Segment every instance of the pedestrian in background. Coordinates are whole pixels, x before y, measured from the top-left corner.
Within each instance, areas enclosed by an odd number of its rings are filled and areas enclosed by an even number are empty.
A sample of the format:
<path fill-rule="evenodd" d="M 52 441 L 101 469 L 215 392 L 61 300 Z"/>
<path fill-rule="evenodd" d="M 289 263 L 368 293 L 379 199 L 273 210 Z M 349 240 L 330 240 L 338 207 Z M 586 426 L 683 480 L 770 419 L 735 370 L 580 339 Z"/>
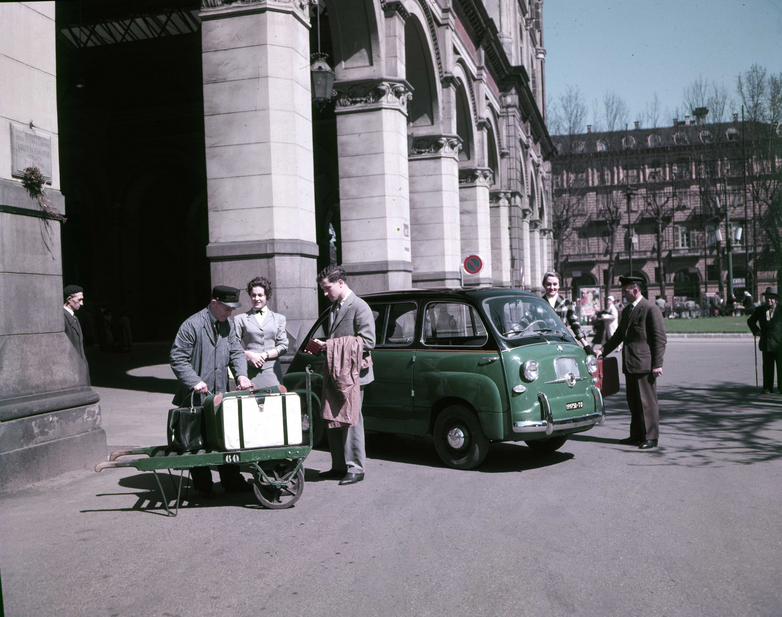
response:
<path fill-rule="evenodd" d="M 87 383 L 90 384 L 89 371 L 84 350 L 84 335 L 79 321 L 75 314 L 83 306 L 84 300 L 83 288 L 76 285 L 68 285 L 63 289 L 64 302 L 63 306 L 64 318 L 64 332 L 76 349 L 85 365 L 87 374 Z"/>
<path fill-rule="evenodd" d="M 777 387 L 780 388 L 780 379 L 782 364 L 782 312 L 777 308 L 778 296 L 777 287 L 767 287 L 763 294 L 765 301 L 754 310 L 748 320 L 747 324 L 754 336 L 760 336 L 759 348 L 762 353 L 763 393 L 773 393 L 774 389 L 775 371 L 776 370 Z"/>

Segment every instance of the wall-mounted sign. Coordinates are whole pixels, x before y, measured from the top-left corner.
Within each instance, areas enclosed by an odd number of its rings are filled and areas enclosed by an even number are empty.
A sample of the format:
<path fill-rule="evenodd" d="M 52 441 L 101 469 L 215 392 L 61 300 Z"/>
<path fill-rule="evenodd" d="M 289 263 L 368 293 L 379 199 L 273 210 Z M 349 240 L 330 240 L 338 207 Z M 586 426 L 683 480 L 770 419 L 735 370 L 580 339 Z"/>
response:
<path fill-rule="evenodd" d="M 477 255 L 470 255 L 465 259 L 464 264 L 464 269 L 467 274 L 476 274 L 480 272 L 482 268 L 482 259 Z"/>
<path fill-rule="evenodd" d="M 11 129 L 12 163 L 12 177 L 22 177 L 25 168 L 32 166 L 38 167 L 47 183 L 51 184 L 52 178 L 52 152 L 51 137 L 46 137 L 36 134 L 31 130 L 19 127 L 12 124 Z"/>

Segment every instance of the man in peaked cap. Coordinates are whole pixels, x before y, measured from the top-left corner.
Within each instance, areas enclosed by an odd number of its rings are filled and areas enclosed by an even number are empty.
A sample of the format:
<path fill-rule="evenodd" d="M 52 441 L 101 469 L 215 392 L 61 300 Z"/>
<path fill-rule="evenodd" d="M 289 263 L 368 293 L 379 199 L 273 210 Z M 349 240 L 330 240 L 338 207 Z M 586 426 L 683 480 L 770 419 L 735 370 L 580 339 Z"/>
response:
<path fill-rule="evenodd" d="M 754 336 L 760 336 L 759 347 L 762 354 L 763 393 L 774 393 L 775 368 L 776 366 L 777 384 L 779 388 L 782 363 L 782 312 L 777 308 L 778 294 L 776 287 L 767 287 L 763 294 L 765 302 L 756 307 L 747 321 L 748 325 Z"/>
<path fill-rule="evenodd" d="M 230 365 L 240 390 L 251 390 L 253 386 L 247 375 L 247 367 L 245 355 L 230 317 L 234 309 L 240 307 L 239 297 L 240 289 L 226 286 L 215 286 L 208 306 L 186 320 L 179 329 L 170 353 L 171 366 L 179 382 L 173 402 L 178 408 L 189 404 L 191 392 L 195 392 L 196 404 L 202 404 L 208 393 L 216 394 L 226 392 L 228 388 L 228 366 Z M 220 465 L 218 469 L 223 489 L 228 492 L 239 492 L 250 488 L 235 465 Z M 205 498 L 210 499 L 215 497 L 211 472 L 208 467 L 192 468 L 193 487 Z"/>
<path fill-rule="evenodd" d="M 663 358 L 667 341 L 663 316 L 657 305 L 643 297 L 640 287 L 644 280 L 640 277 L 619 276 L 623 296 L 629 304 L 622 312 L 618 328 L 599 353 L 607 356 L 623 342 L 622 352 L 623 370 L 626 380 L 626 395 L 631 414 L 630 437 L 619 441 L 624 445 L 638 445 L 641 450 L 658 446 L 659 430 L 659 411 L 656 388 L 656 379 L 662 376 Z"/>

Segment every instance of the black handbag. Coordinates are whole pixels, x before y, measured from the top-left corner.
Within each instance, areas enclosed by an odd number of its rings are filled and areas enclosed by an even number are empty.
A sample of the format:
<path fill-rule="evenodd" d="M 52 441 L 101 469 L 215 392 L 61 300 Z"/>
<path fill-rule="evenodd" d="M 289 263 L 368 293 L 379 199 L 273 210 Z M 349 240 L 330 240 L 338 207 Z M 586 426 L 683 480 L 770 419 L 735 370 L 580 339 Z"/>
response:
<path fill-rule="evenodd" d="M 191 396 L 190 407 L 177 408 L 169 410 L 167 435 L 169 448 L 185 452 L 192 452 L 204 449 L 206 445 L 204 419 L 202 406 L 194 406 L 193 392 Z"/>

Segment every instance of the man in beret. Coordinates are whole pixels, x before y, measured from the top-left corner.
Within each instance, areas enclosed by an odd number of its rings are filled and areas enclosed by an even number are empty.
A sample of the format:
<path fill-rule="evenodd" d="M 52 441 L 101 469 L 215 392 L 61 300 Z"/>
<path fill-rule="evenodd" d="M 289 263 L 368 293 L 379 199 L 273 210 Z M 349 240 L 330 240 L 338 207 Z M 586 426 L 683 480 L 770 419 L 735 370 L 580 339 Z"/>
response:
<path fill-rule="evenodd" d="M 762 354 L 763 393 L 774 393 L 775 367 L 777 375 L 777 386 L 780 387 L 780 379 L 782 364 L 782 311 L 777 310 L 778 295 L 776 287 L 767 287 L 763 294 L 765 302 L 756 307 L 747 321 L 747 323 L 754 336 L 760 336 L 759 347 Z"/>
<path fill-rule="evenodd" d="M 656 388 L 656 379 L 662 376 L 663 358 L 667 342 L 663 316 L 658 306 L 643 297 L 640 287 L 644 280 L 640 277 L 620 276 L 619 280 L 624 298 L 629 304 L 622 312 L 618 328 L 598 354 L 607 355 L 623 343 L 622 354 L 623 366 L 626 382 L 626 395 L 631 414 L 630 437 L 619 441 L 624 445 L 637 445 L 641 449 L 649 449 L 658 446 L 659 430 L 659 412 Z"/>
<path fill-rule="evenodd" d="M 244 351 L 236 334 L 233 322 L 229 319 L 234 309 L 239 307 L 239 289 L 226 286 L 215 286 L 208 306 L 186 320 L 179 329 L 170 353 L 170 364 L 179 382 L 173 402 L 177 407 L 189 406 L 192 391 L 196 396 L 197 404 L 202 404 L 208 393 L 216 394 L 226 392 L 228 388 L 228 369 L 230 365 L 240 390 L 251 390 L 253 386 L 247 375 L 247 366 Z M 238 465 L 220 465 L 218 469 L 223 489 L 228 492 L 239 492 L 252 488 L 241 475 Z M 203 498 L 211 499 L 215 497 L 211 472 L 208 467 L 192 468 L 193 486 Z"/>
<path fill-rule="evenodd" d="M 78 352 L 85 365 L 87 364 L 84 348 L 84 338 L 82 329 L 79 321 L 75 314 L 83 305 L 84 299 L 83 289 L 79 286 L 75 285 L 68 285 L 63 289 L 64 303 L 63 307 L 64 315 L 64 329 L 65 333 Z M 89 371 L 87 368 L 87 378 L 89 384 Z"/>

